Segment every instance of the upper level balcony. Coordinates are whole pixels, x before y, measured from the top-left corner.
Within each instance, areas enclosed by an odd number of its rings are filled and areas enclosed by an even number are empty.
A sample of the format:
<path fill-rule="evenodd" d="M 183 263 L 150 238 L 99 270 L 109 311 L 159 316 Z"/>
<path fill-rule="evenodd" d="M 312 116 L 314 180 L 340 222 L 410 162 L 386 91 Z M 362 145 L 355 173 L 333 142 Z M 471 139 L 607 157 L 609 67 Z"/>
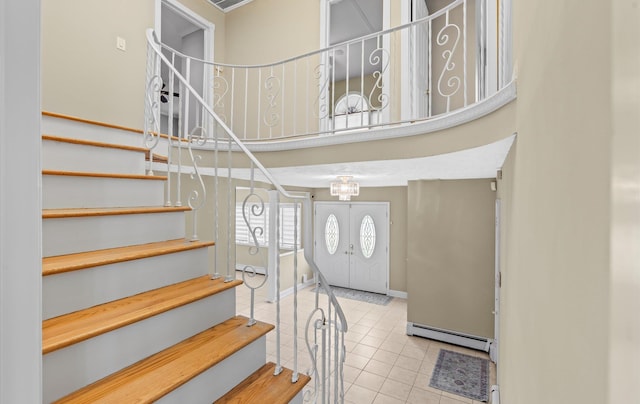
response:
<path fill-rule="evenodd" d="M 164 54 L 233 133 L 253 151 L 277 151 L 393 138 L 423 134 L 456 126 L 484 116 L 515 99 L 516 94 L 513 80 L 510 48 L 511 36 L 509 3 L 492 0 L 459 0 L 440 2 L 415 0 L 402 19 L 410 22 L 359 37 L 338 42 L 322 49 L 273 63 L 248 65 L 218 63 L 190 57 L 162 43 Z M 189 101 L 179 96 L 185 92 L 178 82 L 172 79 L 165 68 L 162 72 L 162 96 L 163 132 L 178 134 L 182 127 L 178 117 Z M 214 127 L 204 110 L 191 107 L 188 128 L 208 131 Z"/>

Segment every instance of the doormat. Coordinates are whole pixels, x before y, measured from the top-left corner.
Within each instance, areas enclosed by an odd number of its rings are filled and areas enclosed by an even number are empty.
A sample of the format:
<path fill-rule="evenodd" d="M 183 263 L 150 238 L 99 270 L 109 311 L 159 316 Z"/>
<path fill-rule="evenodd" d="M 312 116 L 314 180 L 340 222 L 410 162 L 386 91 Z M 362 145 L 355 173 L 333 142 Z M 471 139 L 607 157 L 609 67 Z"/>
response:
<path fill-rule="evenodd" d="M 484 359 L 447 350 L 441 349 L 433 373 L 429 386 L 475 400 L 487 402 L 488 398 L 489 370 L 489 361 Z"/>
<path fill-rule="evenodd" d="M 374 304 L 386 306 L 394 298 L 392 297 L 376 293 L 369 292 L 333 286 L 331 288 L 335 296 Z M 320 293 L 326 294 L 324 290 L 320 287 Z M 314 288 L 310 290 L 315 293 L 316 289 Z"/>

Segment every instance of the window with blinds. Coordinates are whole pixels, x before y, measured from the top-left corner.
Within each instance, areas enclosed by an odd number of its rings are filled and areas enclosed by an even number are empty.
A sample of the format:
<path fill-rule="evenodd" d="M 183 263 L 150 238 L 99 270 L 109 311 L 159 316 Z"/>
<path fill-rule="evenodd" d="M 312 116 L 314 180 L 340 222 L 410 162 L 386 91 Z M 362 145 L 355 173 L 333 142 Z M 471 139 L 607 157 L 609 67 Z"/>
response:
<path fill-rule="evenodd" d="M 280 249 L 293 249 L 296 244 L 298 248 L 301 248 L 301 205 L 292 203 L 280 203 L 280 210 L 279 218 L 280 228 Z M 269 242 L 269 206 L 256 203 L 247 203 L 245 206 L 245 215 L 257 239 L 259 246 L 266 247 Z M 243 203 L 236 203 L 236 244 L 253 245 L 253 238 L 243 216 L 242 207 Z M 295 225 L 295 213 L 297 209 L 297 226 Z M 295 231 L 293 231 L 297 228 L 297 237 L 294 237 Z"/>

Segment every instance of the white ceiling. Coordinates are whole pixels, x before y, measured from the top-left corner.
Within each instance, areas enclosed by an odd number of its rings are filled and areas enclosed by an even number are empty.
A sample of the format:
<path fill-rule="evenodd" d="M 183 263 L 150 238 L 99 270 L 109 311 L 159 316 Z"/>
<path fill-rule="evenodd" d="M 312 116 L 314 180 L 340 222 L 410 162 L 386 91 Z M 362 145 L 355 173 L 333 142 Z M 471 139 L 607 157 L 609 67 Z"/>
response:
<path fill-rule="evenodd" d="M 328 188 L 331 181 L 335 181 L 338 175 L 352 175 L 357 182 L 363 187 L 406 186 L 409 180 L 456 179 L 495 178 L 497 172 L 502 166 L 516 135 L 512 135 L 502 140 L 483 146 L 456 152 L 421 158 L 342 163 L 336 164 L 314 165 L 273 168 L 268 169 L 272 174 L 282 185 L 312 188 Z M 242 179 L 250 179 L 249 169 L 233 169 L 233 176 Z M 265 180 L 262 176 L 256 173 L 256 181 Z"/>

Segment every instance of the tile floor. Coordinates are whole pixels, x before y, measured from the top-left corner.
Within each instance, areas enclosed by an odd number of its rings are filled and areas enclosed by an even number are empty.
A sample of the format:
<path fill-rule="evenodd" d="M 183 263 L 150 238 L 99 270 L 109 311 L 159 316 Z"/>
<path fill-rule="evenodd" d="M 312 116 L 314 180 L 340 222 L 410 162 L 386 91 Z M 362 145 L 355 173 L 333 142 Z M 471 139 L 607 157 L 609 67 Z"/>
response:
<path fill-rule="evenodd" d="M 393 404 L 397 403 L 426 404 L 480 404 L 480 402 L 429 387 L 429 383 L 439 350 L 443 348 L 485 358 L 489 357 L 485 353 L 418 337 L 406 336 L 406 299 L 395 298 L 386 306 L 377 305 L 338 297 L 347 319 L 349 330 L 344 337 L 347 352 L 344 370 L 345 402 L 356 404 Z M 299 371 L 307 371 L 310 363 L 304 341 L 304 329 L 307 318 L 313 307 L 315 296 L 310 287 L 300 291 L 298 296 L 299 330 L 297 350 L 294 349 L 293 322 L 293 296 L 284 297 L 281 301 L 281 351 L 282 365 L 292 369 L 294 352 L 298 351 Z M 266 291 L 264 287 L 256 292 L 255 318 L 275 324 L 275 304 L 265 302 Z M 237 313 L 249 316 L 250 296 L 248 287 L 242 286 L 237 289 Z M 270 332 L 267 337 L 267 360 L 275 362 L 276 346 L 276 332 Z M 491 364 L 490 385 L 495 383 L 495 365 Z M 252 284 L 262 282 L 259 275 Z"/>

